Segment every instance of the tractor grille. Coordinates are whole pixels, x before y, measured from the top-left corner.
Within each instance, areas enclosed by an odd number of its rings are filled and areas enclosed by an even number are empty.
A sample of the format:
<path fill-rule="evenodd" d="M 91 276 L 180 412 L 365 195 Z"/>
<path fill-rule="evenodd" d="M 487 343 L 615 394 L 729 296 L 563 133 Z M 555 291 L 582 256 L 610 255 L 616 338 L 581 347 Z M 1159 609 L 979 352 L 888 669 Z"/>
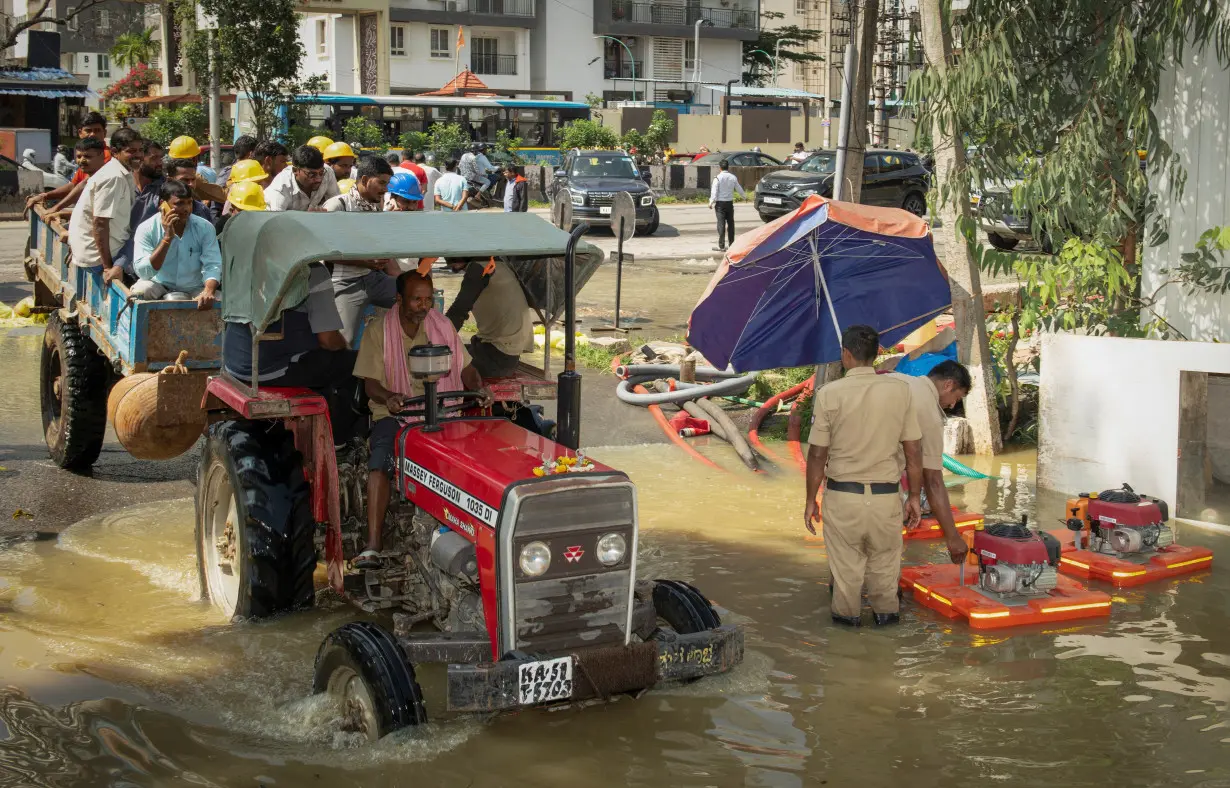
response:
<path fill-rule="evenodd" d="M 629 595 L 632 579 L 635 510 L 631 485 L 621 480 L 619 485 L 587 486 L 529 495 L 520 506 L 512 540 L 513 647 L 532 653 L 553 653 L 583 647 L 626 642 Z M 521 573 L 517 560 L 523 546 L 535 540 L 546 543 L 553 557 L 547 572 L 535 579 Z M 597 542 L 603 535 L 614 532 L 623 535 L 628 551 L 621 562 L 609 568 L 597 561 Z"/>
<path fill-rule="evenodd" d="M 588 205 L 598 207 L 609 206 L 613 204 L 614 192 L 588 192 L 587 197 Z"/>

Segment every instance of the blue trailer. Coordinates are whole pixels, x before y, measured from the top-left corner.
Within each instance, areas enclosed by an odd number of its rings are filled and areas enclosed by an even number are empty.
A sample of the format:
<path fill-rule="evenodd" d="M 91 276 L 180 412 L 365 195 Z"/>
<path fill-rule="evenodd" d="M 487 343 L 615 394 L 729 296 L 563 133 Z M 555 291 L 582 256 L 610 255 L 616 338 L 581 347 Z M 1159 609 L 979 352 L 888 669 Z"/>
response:
<path fill-rule="evenodd" d="M 188 375 L 160 375 L 155 419 L 161 427 L 201 418 L 200 405 L 207 376 L 220 368 L 221 327 L 220 308 L 200 312 L 193 301 L 136 301 L 129 298 L 128 288 L 119 282 L 104 283 L 100 270 L 73 266 L 65 226 L 38 208 L 30 216 L 30 233 L 25 264 L 27 278 L 35 284 L 36 308 L 48 314 L 40 364 L 40 401 L 46 441 L 53 461 L 65 469 L 85 470 L 94 464 L 102 447 L 107 421 L 107 398 L 113 387 L 122 379 L 175 366 L 182 351 Z M 164 393 L 161 378 L 168 378 Z"/>

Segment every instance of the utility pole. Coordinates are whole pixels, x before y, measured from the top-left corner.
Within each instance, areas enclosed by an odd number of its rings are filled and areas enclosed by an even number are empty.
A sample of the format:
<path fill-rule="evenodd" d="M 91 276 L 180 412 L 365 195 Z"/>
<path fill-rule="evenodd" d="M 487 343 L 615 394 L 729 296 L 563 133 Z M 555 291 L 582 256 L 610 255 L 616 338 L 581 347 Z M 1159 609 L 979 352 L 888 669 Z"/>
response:
<path fill-rule="evenodd" d="M 954 117 L 936 111 L 932 134 L 935 164 L 932 179 L 937 195 L 933 216 L 943 232 L 948 234 L 943 263 L 949 275 L 959 360 L 968 367 L 972 378 L 972 389 L 964 401 L 966 417 L 972 429 L 975 452 L 979 454 L 998 454 L 1002 447 L 990 349 L 985 324 L 986 319 L 978 265 L 965 240 L 957 231 L 959 221 L 970 222 L 969 177 L 965 159 L 963 132 Z M 920 13 L 925 68 L 933 70 L 943 79 L 952 64 L 952 45 L 950 21 L 944 17 L 944 0 L 920 0 Z"/>
<path fill-rule="evenodd" d="M 216 29 L 208 30 L 211 62 L 209 92 L 209 124 L 210 146 L 210 166 L 216 174 L 222 170 L 221 145 L 221 105 L 220 84 L 218 75 L 219 67 L 219 49 Z M 221 185 L 226 188 L 225 184 Z"/>

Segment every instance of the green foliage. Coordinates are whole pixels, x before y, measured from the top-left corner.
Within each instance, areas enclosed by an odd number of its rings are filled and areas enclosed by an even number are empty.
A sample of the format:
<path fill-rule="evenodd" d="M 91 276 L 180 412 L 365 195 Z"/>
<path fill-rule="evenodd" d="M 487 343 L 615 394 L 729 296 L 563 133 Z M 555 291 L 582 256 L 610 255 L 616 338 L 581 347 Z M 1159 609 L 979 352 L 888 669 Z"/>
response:
<path fill-rule="evenodd" d="M 362 116 L 356 116 L 348 120 L 344 125 L 342 139 L 349 143 L 357 143 L 364 148 L 382 149 L 386 148 L 383 128 L 378 124 Z"/>
<path fill-rule="evenodd" d="M 422 151 L 425 152 L 429 149 L 430 138 L 427 133 L 418 131 L 402 133 L 398 140 L 398 144 L 403 150 L 415 153 Z"/>
<path fill-rule="evenodd" d="M 1141 328 L 1141 314 L 1150 304 L 1137 296 L 1137 262 L 1122 259 L 1128 240 L 1147 227 L 1153 243 L 1165 238 L 1164 218 L 1157 210 L 1157 195 L 1149 193 L 1148 174 L 1164 176 L 1176 191 L 1182 191 L 1183 174 L 1153 115 L 1163 71 L 1192 51 L 1212 48 L 1223 63 L 1230 59 L 1230 25 L 1217 4 L 1199 0 L 1108 4 L 1099 0 L 1035 0 L 1025 6 L 1011 0 L 985 0 L 972 4 L 961 20 L 964 51 L 944 76 L 932 69 L 914 72 L 907 93 L 907 102 L 920 108 L 920 128 L 947 129 L 949 139 L 935 139 L 936 145 L 953 144 L 952 130 L 964 130 L 977 144 L 976 155 L 937 184 L 940 203 L 965 202 L 970 186 L 1012 183 L 1012 213 L 1030 217 L 1035 238 L 1050 238 L 1058 256 L 1006 256 L 979 248 L 970 227 L 962 228 L 984 270 L 1006 269 L 1017 273 L 1022 285 L 1022 326 L 1031 319 L 1050 328 L 1136 336 L 1146 329 L 1168 331 L 1155 321 Z M 1145 168 L 1137 150 L 1147 151 Z"/>
<path fill-rule="evenodd" d="M 200 105 L 187 105 L 176 109 L 164 108 L 152 111 L 148 120 L 141 128 L 141 135 L 166 147 L 176 137 L 186 135 L 203 142 L 209 138 L 208 113 Z"/>
<path fill-rule="evenodd" d="M 645 154 L 661 154 L 670 144 L 670 135 L 674 127 L 674 122 L 664 110 L 655 110 L 651 117 L 651 121 L 643 136 L 644 142 L 647 149 L 641 151 Z"/>
<path fill-rule="evenodd" d="M 574 148 L 585 149 L 614 149 L 620 147 L 620 139 L 616 132 L 594 120 L 582 119 L 574 121 L 561 129 L 560 134 L 560 147 L 563 152 Z"/>
<path fill-rule="evenodd" d="M 434 123 L 427 132 L 407 132 L 400 136 L 399 143 L 405 151 L 431 153 L 437 159 L 437 167 L 445 159 L 456 156 L 471 143 L 461 124 L 452 124 Z M 509 138 L 505 135 L 504 141 L 515 150 L 520 144 L 520 138 Z M 497 136 L 497 148 L 500 144 L 500 138 Z"/>
<path fill-rule="evenodd" d="M 509 131 L 505 129 L 499 129 L 496 134 L 495 147 L 496 152 L 501 155 L 510 159 L 515 163 L 521 163 L 521 159 L 519 151 L 523 144 L 523 139 L 519 137 L 513 137 Z"/>
<path fill-rule="evenodd" d="M 638 153 L 647 153 L 647 146 L 644 137 L 639 133 L 637 129 L 633 128 L 626 131 L 621 138 L 620 147 L 627 151 L 631 152 L 635 150 Z"/>
<path fill-rule="evenodd" d="M 584 97 L 584 101 L 592 108 L 599 108 L 604 104 L 604 99 L 600 96 L 591 92 Z"/>
<path fill-rule="evenodd" d="M 324 83 L 323 78 L 299 80 L 300 64 L 306 53 L 297 33 L 299 0 L 263 0 L 259 3 L 248 0 L 194 0 L 201 11 L 218 22 L 215 34 L 190 36 L 185 46 L 187 58 L 203 83 L 207 83 L 215 67 L 219 83 L 246 95 L 251 105 L 255 137 L 267 138 L 275 127 L 277 109 L 294 94 L 319 92 Z M 181 19 L 193 11 L 193 0 L 179 0 Z M 216 41 L 216 57 L 211 57 L 211 41 Z"/>
<path fill-rule="evenodd" d="M 823 31 L 802 28 L 792 25 L 771 29 L 762 23 L 758 38 L 753 41 L 744 42 L 742 60 L 743 65 L 742 84 L 761 87 L 773 82 L 773 54 L 778 41 L 783 42 L 777 52 L 779 60 L 777 65 L 779 78 L 784 75 L 789 64 L 797 62 L 816 63 L 825 61 L 824 56 L 806 50 L 807 43 L 823 42 Z M 785 14 L 778 12 L 761 12 L 761 20 L 771 21 L 783 18 Z"/>
<path fill-rule="evenodd" d="M 1160 271 L 1167 279 L 1166 284 L 1181 284 L 1189 294 L 1201 290 L 1223 295 L 1230 289 L 1230 266 L 1223 265 L 1224 254 L 1230 247 L 1230 226 L 1216 226 L 1205 231 L 1197 242 L 1195 251 L 1181 254 L 1181 264 L 1175 269 L 1165 268 Z"/>
<path fill-rule="evenodd" d="M 157 54 L 160 48 L 159 42 L 154 39 L 154 31 L 150 29 L 145 29 L 138 32 L 129 32 L 119 35 L 110 51 L 111 58 L 120 66 L 132 68 L 140 64 L 148 64 L 153 57 Z"/>

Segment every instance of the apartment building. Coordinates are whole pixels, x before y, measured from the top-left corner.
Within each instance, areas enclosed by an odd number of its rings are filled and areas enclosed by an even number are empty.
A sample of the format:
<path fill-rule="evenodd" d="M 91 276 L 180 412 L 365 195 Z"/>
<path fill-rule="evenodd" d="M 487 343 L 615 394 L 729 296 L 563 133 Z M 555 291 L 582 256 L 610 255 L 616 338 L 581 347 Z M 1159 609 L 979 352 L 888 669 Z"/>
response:
<path fill-rule="evenodd" d="M 569 97 L 579 101 L 592 94 L 609 102 L 629 100 L 676 103 L 682 111 L 702 111 L 713 103 L 712 91 L 697 86 L 741 78 L 743 41 L 756 39 L 760 25 L 759 0 L 393 0 L 389 6 L 388 53 L 389 92 L 410 94 L 440 88 L 461 69 L 469 68 L 495 91 L 511 94 Z M 304 71 L 326 75 L 334 92 L 365 93 L 354 77 L 353 56 L 354 37 L 337 14 L 307 14 L 299 27 L 308 53 Z M 458 41 L 458 28 L 464 29 L 464 42 Z"/>

